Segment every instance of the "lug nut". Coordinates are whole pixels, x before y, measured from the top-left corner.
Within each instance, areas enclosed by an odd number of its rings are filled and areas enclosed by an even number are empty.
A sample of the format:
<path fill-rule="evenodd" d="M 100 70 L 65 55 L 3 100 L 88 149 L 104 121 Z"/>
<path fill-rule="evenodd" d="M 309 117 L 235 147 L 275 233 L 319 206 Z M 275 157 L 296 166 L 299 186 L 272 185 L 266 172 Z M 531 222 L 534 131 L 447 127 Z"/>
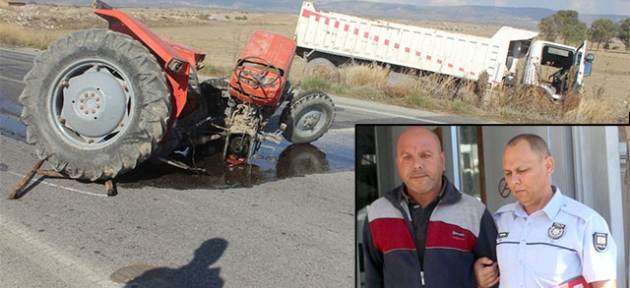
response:
<path fill-rule="evenodd" d="M 91 92 L 90 95 L 92 97 L 96 96 L 95 95 L 95 92 Z"/>
<path fill-rule="evenodd" d="M 100 104 L 97 104 L 96 107 L 98 110 L 100 108 Z"/>
<path fill-rule="evenodd" d="M 93 108 L 91 111 L 92 114 L 95 114 L 96 112 Z"/>
<path fill-rule="evenodd" d="M 79 101 L 81 103 L 85 102 L 84 101 L 84 98 L 80 98 Z"/>
<path fill-rule="evenodd" d="M 65 124 L 66 120 L 63 118 L 59 117 L 58 120 L 58 122 L 62 123 L 60 124 Z"/>
<path fill-rule="evenodd" d="M 83 110 L 84 108 L 83 104 L 82 106 L 81 104 L 80 109 Z"/>
<path fill-rule="evenodd" d="M 124 125 L 123 121 L 122 123 L 121 121 L 119 124 L 119 127 L 123 127 Z"/>
<path fill-rule="evenodd" d="M 88 139 L 87 142 L 89 144 L 91 144 L 95 141 L 92 139 Z"/>
<path fill-rule="evenodd" d="M 100 97 L 96 97 L 95 99 L 97 102 L 100 101 Z"/>
<path fill-rule="evenodd" d="M 85 110 L 84 112 L 85 114 L 89 114 L 89 110 Z"/>

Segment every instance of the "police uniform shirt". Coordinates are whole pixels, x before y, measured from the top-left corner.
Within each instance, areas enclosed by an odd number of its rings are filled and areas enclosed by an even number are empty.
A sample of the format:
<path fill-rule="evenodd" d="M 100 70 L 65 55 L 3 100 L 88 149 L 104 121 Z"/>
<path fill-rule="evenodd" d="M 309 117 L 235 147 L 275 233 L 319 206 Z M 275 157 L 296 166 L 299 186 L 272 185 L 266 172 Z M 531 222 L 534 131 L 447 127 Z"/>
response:
<path fill-rule="evenodd" d="M 588 282 L 616 279 L 616 246 L 610 234 L 606 221 L 594 210 L 568 197 L 563 196 L 557 187 L 552 186 L 554 194 L 551 200 L 543 209 L 529 215 L 518 202 L 502 206 L 494 215 L 498 226 L 497 247 L 497 256 L 500 274 L 500 287 L 514 288 L 519 287 L 554 287 L 582 275 Z"/>

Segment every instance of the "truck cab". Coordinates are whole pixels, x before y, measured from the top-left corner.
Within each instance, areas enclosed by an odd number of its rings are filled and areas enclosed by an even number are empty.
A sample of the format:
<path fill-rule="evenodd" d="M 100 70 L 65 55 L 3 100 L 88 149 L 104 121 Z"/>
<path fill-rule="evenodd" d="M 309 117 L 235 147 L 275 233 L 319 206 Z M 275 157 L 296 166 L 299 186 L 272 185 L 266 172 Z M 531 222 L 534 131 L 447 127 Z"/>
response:
<path fill-rule="evenodd" d="M 560 99 L 562 95 L 573 92 L 580 92 L 583 87 L 583 76 L 590 76 L 594 54 L 585 55 L 586 40 L 577 48 L 552 42 L 536 40 L 532 42 L 529 50 L 523 75 L 521 85 L 525 86 L 529 85 L 541 87 L 552 98 L 556 100 Z"/>

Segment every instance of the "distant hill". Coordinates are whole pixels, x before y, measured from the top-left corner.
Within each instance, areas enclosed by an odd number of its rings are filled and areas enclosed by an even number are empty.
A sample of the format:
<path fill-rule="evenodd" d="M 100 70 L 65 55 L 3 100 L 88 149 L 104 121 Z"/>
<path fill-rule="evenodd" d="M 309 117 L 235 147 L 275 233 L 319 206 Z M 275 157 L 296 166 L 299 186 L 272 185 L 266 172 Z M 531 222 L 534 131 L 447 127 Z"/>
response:
<path fill-rule="evenodd" d="M 421 6 L 401 4 L 380 3 L 361 1 L 314 1 L 317 9 L 374 18 L 407 19 L 435 21 L 461 22 L 502 25 L 507 25 L 523 28 L 536 29 L 540 19 L 558 12 L 550 9 L 526 7 L 517 8 L 469 5 L 465 6 Z M 285 13 L 298 13 L 301 6 L 301 1 L 289 0 L 201 0 L 109 0 L 105 2 L 115 7 L 178 7 L 222 9 L 244 11 L 259 11 Z M 617 22 L 630 16 L 620 15 L 609 15 L 579 14 L 580 20 L 584 22 L 589 26 L 595 20 L 605 18 Z M 48 2 L 44 0 L 38 3 L 51 3 L 87 6 L 92 2 L 84 0 L 60 0 Z"/>
<path fill-rule="evenodd" d="M 420 20 L 476 23 L 506 25 L 525 28 L 535 28 L 541 18 L 557 13 L 551 9 L 535 8 L 517 8 L 495 7 L 468 5 L 466 6 L 420 6 L 400 4 L 392 4 L 365 2 L 356 2 L 341 1 L 337 2 L 322 3 L 315 8 L 349 14 L 353 14 L 359 11 L 365 16 L 372 17 L 397 18 Z"/>

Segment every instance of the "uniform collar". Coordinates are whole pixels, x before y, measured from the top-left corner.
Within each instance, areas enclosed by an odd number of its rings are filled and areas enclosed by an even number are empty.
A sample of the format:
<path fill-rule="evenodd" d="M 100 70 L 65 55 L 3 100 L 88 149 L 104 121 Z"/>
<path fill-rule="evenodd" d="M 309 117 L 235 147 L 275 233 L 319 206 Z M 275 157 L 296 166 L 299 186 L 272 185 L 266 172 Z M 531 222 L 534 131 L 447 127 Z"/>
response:
<path fill-rule="evenodd" d="M 563 196 L 560 190 L 557 186 L 551 185 L 553 195 L 551 199 L 547 204 L 541 211 L 546 214 L 549 219 L 553 220 L 559 212 L 563 202 Z M 522 205 L 516 201 L 515 214 L 518 216 L 524 217 L 528 217 L 528 216 Z M 532 213 L 538 213 L 539 211 Z"/>

